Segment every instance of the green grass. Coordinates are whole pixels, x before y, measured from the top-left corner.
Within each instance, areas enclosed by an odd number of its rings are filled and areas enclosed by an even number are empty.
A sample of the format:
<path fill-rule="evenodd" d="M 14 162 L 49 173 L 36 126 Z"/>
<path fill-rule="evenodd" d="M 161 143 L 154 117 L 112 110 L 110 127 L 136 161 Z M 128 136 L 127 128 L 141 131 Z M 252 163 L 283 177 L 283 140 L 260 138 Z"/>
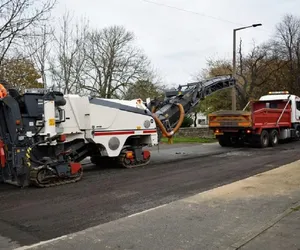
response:
<path fill-rule="evenodd" d="M 174 137 L 173 139 L 173 143 L 209 143 L 216 142 L 216 139 L 212 138 L 203 138 L 187 137 Z M 166 143 L 168 142 L 168 140 L 167 138 L 163 138 L 162 137 L 161 142 Z"/>
<path fill-rule="evenodd" d="M 293 211 L 300 211 L 300 206 L 292 208 Z"/>

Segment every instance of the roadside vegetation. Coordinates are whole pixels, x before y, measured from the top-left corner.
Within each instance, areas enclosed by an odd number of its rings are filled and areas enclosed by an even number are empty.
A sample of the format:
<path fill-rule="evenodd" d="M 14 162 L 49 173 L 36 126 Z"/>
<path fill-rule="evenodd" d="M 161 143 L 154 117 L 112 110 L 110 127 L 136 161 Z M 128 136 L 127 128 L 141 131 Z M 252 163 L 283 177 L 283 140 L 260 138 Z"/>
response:
<path fill-rule="evenodd" d="M 214 138 L 206 138 L 190 137 L 174 137 L 173 139 L 173 143 L 211 143 L 216 142 L 216 139 Z M 168 143 L 168 139 L 166 138 L 162 138 L 161 141 L 163 143 Z"/>

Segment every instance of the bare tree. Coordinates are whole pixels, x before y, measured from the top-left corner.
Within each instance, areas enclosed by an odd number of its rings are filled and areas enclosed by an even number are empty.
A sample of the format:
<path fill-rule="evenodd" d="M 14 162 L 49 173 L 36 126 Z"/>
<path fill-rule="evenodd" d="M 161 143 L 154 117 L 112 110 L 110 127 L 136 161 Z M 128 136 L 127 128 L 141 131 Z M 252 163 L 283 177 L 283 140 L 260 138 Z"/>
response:
<path fill-rule="evenodd" d="M 138 81 L 146 79 L 149 72 L 150 63 L 145 55 L 137 48 L 133 46 L 134 38 L 133 33 L 126 31 L 124 27 L 117 26 L 113 26 L 100 30 L 95 30 L 90 32 L 88 38 L 85 48 L 85 54 L 87 58 L 87 69 L 86 73 L 87 77 L 84 87 L 90 91 L 93 95 L 104 98 L 120 98 L 124 96 L 128 87 Z"/>
<path fill-rule="evenodd" d="M 294 94 L 300 95 L 300 18 L 290 15 L 286 15 L 280 23 L 276 27 L 276 32 L 274 37 L 262 44 L 258 45 L 254 44 L 250 52 L 246 54 L 242 50 L 242 43 L 240 40 L 240 45 L 238 49 L 237 68 L 238 92 L 238 108 L 242 109 L 250 99 L 256 99 L 272 90 L 288 90 Z M 217 110 L 231 108 L 231 93 L 227 91 L 216 93 L 210 97 L 206 98 L 205 107 L 201 104 L 199 109 L 203 112 L 209 111 L 210 112 Z M 230 60 L 210 60 L 206 69 L 200 78 L 213 76 L 223 74 L 232 74 L 232 65 Z"/>
<path fill-rule="evenodd" d="M 300 18 L 296 17 L 292 15 L 286 15 L 280 23 L 276 27 L 276 32 L 275 39 L 273 39 L 273 43 L 276 48 L 277 52 L 284 61 L 285 59 L 288 63 L 288 72 L 284 75 L 285 81 L 290 83 L 290 90 L 296 94 L 300 94 Z"/>
<path fill-rule="evenodd" d="M 51 44 L 54 38 L 54 33 L 53 35 L 54 29 L 50 26 L 45 24 L 45 25 L 41 27 L 37 30 L 33 30 L 31 39 L 24 39 L 24 47 L 23 49 L 26 55 L 27 56 L 32 60 L 35 65 L 41 76 L 44 88 L 48 87 L 47 86 L 47 73 L 49 69 L 48 67 L 51 48 Z M 21 54 L 21 52 L 18 53 Z"/>
<path fill-rule="evenodd" d="M 245 55 L 242 52 L 242 41 L 240 41 L 240 45 L 238 51 L 238 72 L 237 70 L 238 82 L 239 100 L 240 108 L 243 108 L 251 98 L 254 99 L 265 93 L 265 91 L 270 90 L 275 87 L 277 88 L 282 84 L 278 79 L 279 75 L 286 66 L 287 62 L 279 57 L 274 48 L 272 43 L 266 43 L 259 46 L 254 45 L 249 53 Z"/>
<path fill-rule="evenodd" d="M 278 54 L 272 43 L 266 43 L 259 46 L 254 44 L 249 53 L 244 53 L 242 49 L 242 41 L 241 41 L 237 52 L 238 54 L 237 59 L 237 72 L 238 108 L 243 109 L 250 99 L 256 99 L 271 90 L 280 90 L 284 83 L 281 79 L 283 72 L 285 72 L 287 64 L 287 60 L 282 60 Z M 231 91 L 228 89 L 214 94 L 206 98 L 204 102 L 201 102 L 199 106 L 195 111 L 196 112 L 200 111 L 204 113 L 211 112 L 218 110 L 231 108 Z M 207 69 L 203 70 L 196 79 L 200 80 L 204 78 L 214 77 L 220 75 L 232 74 L 232 65 L 230 60 L 209 60 Z"/>
<path fill-rule="evenodd" d="M 161 84 L 161 83 L 156 81 L 152 81 L 151 78 L 150 79 L 144 80 L 140 80 L 129 86 L 123 98 L 128 100 L 133 99 L 141 98 L 142 100 L 146 101 L 147 98 L 156 99 L 163 99 L 164 97 L 164 91 L 167 87 Z"/>
<path fill-rule="evenodd" d="M 73 19 L 68 11 L 63 17 L 62 21 L 61 32 L 58 38 L 55 38 L 54 43 L 55 51 L 55 55 L 51 61 L 50 66 L 51 75 L 54 82 L 58 89 L 64 93 L 78 93 L 84 81 L 84 69 L 86 58 L 84 47 L 85 42 L 87 33 L 88 25 L 85 20 L 81 21 L 82 25 L 76 24 L 74 29 L 72 22 Z"/>
<path fill-rule="evenodd" d="M 225 109 L 230 109 L 231 105 L 231 89 L 226 89 L 219 92 L 215 93 L 210 96 L 206 97 L 203 101 L 200 101 L 199 105 L 193 110 L 194 116 L 193 118 L 195 127 L 197 124 L 197 118 L 198 111 L 206 115 L 211 112 L 218 110 Z M 222 59 L 214 59 L 212 58 L 207 61 L 207 68 L 203 69 L 200 73 L 196 74 L 195 79 L 197 81 L 199 81 L 213 77 L 223 75 L 227 75 L 232 74 L 232 65 L 230 60 Z"/>
<path fill-rule="evenodd" d="M 30 36 L 30 33 L 27 32 L 30 27 L 35 27 L 44 21 L 48 20 L 50 12 L 54 6 L 57 0 L 0 0 L 0 64 L 2 63 L 8 52 L 10 48 L 21 43 L 24 36 Z"/>

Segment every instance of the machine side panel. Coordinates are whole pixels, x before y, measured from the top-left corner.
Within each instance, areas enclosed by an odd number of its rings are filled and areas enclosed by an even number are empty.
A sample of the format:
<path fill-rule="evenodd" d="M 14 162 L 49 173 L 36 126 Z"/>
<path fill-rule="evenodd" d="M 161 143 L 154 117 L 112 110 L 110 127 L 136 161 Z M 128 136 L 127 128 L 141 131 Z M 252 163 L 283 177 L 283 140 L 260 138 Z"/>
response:
<path fill-rule="evenodd" d="M 55 112 L 54 101 L 52 100 L 45 100 L 44 105 L 44 117 L 45 121 L 44 130 L 44 134 L 49 134 L 50 137 L 56 135 L 55 117 Z"/>
<path fill-rule="evenodd" d="M 68 101 L 70 105 L 75 118 L 79 128 L 81 129 L 79 130 L 88 130 L 91 128 L 90 117 L 90 109 L 89 98 L 87 97 L 83 97 L 76 95 L 66 95 L 65 98 L 69 100 Z"/>
<path fill-rule="evenodd" d="M 140 108 L 136 107 L 136 101 L 134 100 L 130 101 L 126 100 L 119 100 L 119 101 L 115 99 L 111 100 L 102 99 L 98 98 L 94 98 L 90 99 L 90 101 L 91 105 L 92 104 L 104 106 L 110 108 L 118 109 L 120 110 L 127 111 L 127 112 L 139 114 L 151 116 L 152 115 L 148 112 Z"/>
<path fill-rule="evenodd" d="M 95 143 L 103 145 L 105 147 L 107 155 L 110 157 L 115 157 L 120 155 L 120 153 L 124 146 L 126 146 L 126 141 L 131 138 L 141 137 L 139 138 L 140 142 L 145 145 L 151 146 L 159 144 L 158 143 L 158 137 L 156 131 L 157 130 L 139 130 L 141 131 L 133 130 L 121 130 L 117 131 L 110 131 L 109 133 L 101 132 L 95 132 L 94 137 L 94 139 Z"/>
<path fill-rule="evenodd" d="M 90 106 L 88 100 L 88 98 L 82 97 L 75 95 L 65 95 L 66 104 L 62 108 L 65 113 L 65 121 L 58 125 L 57 124 L 57 128 L 60 132 L 60 133 L 72 135 L 72 138 L 84 138 L 85 131 L 86 131 L 91 129 L 90 120 Z M 68 142 L 71 137 L 68 137 Z"/>
<path fill-rule="evenodd" d="M 100 105 L 92 103 L 90 103 L 91 117 L 91 126 L 95 128 L 95 130 L 109 129 L 112 125 L 119 114 L 120 110 L 116 108 L 112 108 L 108 106 Z"/>
<path fill-rule="evenodd" d="M 102 144 L 106 150 L 107 155 L 111 157 L 118 156 L 130 138 L 138 138 L 139 142 L 145 145 L 156 145 L 158 140 L 157 135 L 156 124 L 153 118 L 146 113 L 143 109 L 135 107 L 137 101 L 127 101 L 131 106 L 124 105 L 120 103 L 97 99 L 97 101 L 94 100 L 90 105 L 91 107 L 91 124 L 94 128 L 93 137 L 93 141 L 98 144 Z"/>
<path fill-rule="evenodd" d="M 21 122 L 22 120 L 18 103 L 15 99 L 9 96 L 5 97 L 0 103 L 1 107 L 0 106 L 1 112 L 1 132 L 0 136 L 3 137 L 5 143 L 16 143 L 18 137 L 17 130 L 19 127 L 20 129 L 21 124 L 17 125 L 16 122 L 17 120 Z"/>
<path fill-rule="evenodd" d="M 91 104 L 91 111 L 92 109 L 91 116 L 92 126 L 95 126 L 95 130 L 120 130 L 120 129 L 125 130 L 148 129 L 156 129 L 156 125 L 153 118 L 149 116 L 142 113 L 126 111 L 99 105 L 95 104 Z"/>
<path fill-rule="evenodd" d="M 25 113 L 30 117 L 37 117 L 42 114 L 43 114 L 44 109 L 42 95 L 34 94 L 26 94 L 23 96 L 24 100 L 24 108 L 23 113 Z"/>

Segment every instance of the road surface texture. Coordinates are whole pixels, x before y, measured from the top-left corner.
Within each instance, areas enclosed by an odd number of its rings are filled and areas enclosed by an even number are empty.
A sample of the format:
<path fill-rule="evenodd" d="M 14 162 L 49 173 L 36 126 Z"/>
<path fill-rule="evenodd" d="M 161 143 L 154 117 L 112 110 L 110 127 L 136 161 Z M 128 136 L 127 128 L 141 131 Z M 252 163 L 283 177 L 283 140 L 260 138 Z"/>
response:
<path fill-rule="evenodd" d="M 21 190 L 11 186 L 5 185 L 0 185 L 0 198 L 2 202 L 0 213 L 0 249 L 13 249 L 17 247 L 36 243 L 76 232 L 102 224 L 106 227 L 106 232 L 112 236 L 110 242 L 121 242 L 123 236 L 118 238 L 112 237 L 119 229 L 129 233 L 125 237 L 129 237 L 126 244 L 135 238 L 137 233 L 144 234 L 139 228 L 135 228 L 133 222 L 124 225 L 118 219 L 158 206 L 195 195 L 201 192 L 221 186 L 280 166 L 300 159 L 300 142 L 295 142 L 281 145 L 275 148 L 259 149 L 246 148 L 240 149 L 224 149 L 215 144 L 169 148 L 165 146 L 158 153 L 153 150 L 153 163 L 146 167 L 134 169 L 120 169 L 92 167 L 86 167 L 84 179 L 80 182 L 55 188 L 43 189 L 30 188 Z M 171 210 L 163 213 L 170 221 L 173 217 L 187 215 L 187 221 L 192 220 L 199 226 L 195 232 L 192 228 L 185 228 L 185 233 L 199 238 L 199 232 L 207 233 L 205 229 L 207 225 L 200 223 L 204 219 L 198 216 L 199 209 L 204 211 L 210 211 L 210 206 L 204 207 L 196 202 L 188 211 L 180 210 L 179 214 Z M 163 227 L 169 227 L 167 223 L 176 231 L 176 223 L 169 221 L 163 221 L 154 216 L 151 222 L 151 217 L 139 222 L 153 228 L 162 226 L 159 222 L 164 223 Z M 133 249 L 174 249 L 171 244 L 169 248 L 159 248 L 160 238 L 158 244 L 152 248 L 148 245 L 144 247 L 137 246 Z M 212 238 L 225 226 L 221 223 L 213 225 L 216 231 L 210 232 Z M 218 216 L 226 218 L 225 210 L 219 210 Z M 266 213 L 273 208 L 265 207 L 259 208 Z M 130 249 L 130 245 L 121 245 L 119 249 Z M 260 214 L 256 221 L 262 219 L 266 215 Z M 151 243 L 157 240 L 148 235 Z M 232 235 L 239 229 L 232 228 Z M 234 204 L 239 207 L 248 205 Z M 226 209 L 232 210 L 231 204 Z M 177 249 L 185 249 L 183 245 Z M 158 229 L 157 233 L 164 233 Z M 170 164 L 165 162 L 173 160 Z M 216 223 L 210 219 L 211 224 Z M 59 249 L 57 245 L 54 249 Z M 100 247 L 94 249 L 104 249 Z"/>

